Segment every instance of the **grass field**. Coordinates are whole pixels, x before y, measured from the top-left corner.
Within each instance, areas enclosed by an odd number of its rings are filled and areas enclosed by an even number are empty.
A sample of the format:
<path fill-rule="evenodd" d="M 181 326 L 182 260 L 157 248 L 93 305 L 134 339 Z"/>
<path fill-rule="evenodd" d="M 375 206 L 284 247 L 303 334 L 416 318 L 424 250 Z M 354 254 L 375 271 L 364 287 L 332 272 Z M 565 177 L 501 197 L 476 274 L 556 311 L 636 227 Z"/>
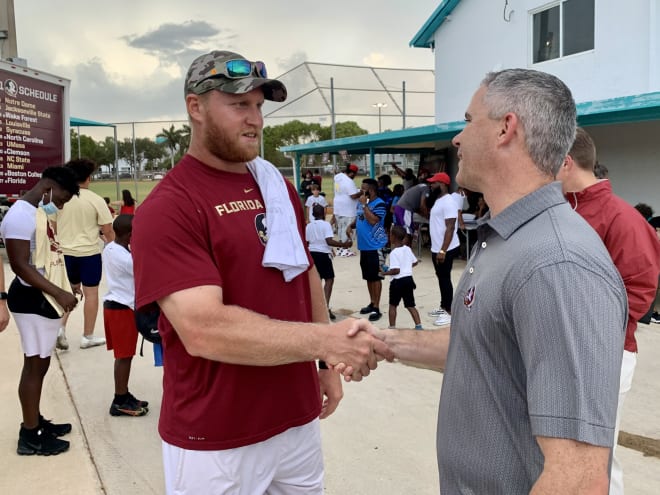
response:
<path fill-rule="evenodd" d="M 151 191 L 158 183 L 156 180 L 142 181 L 137 181 L 137 196 L 135 182 L 131 180 L 121 180 L 119 183 L 119 197 L 117 194 L 117 186 L 115 181 L 109 180 L 95 180 L 90 183 L 90 189 L 102 197 L 109 197 L 111 201 L 113 201 L 121 199 L 121 191 L 124 189 L 131 191 L 132 196 L 140 202 L 144 200 Z"/>
<path fill-rule="evenodd" d="M 96 180 L 91 182 L 89 189 L 103 197 L 108 197 L 113 201 L 121 199 L 121 191 L 127 188 L 138 202 L 142 202 L 151 191 L 160 181 L 154 180 L 137 181 L 137 195 L 136 192 L 136 183 L 132 180 L 120 180 L 119 185 L 119 197 L 117 194 L 117 186 L 115 180 Z M 327 202 L 332 205 L 334 197 L 333 176 L 323 176 L 322 189 L 325 193 Z M 359 187 L 364 176 L 357 176 L 354 183 Z M 393 184 L 401 183 L 401 179 L 397 176 L 393 178 Z"/>
<path fill-rule="evenodd" d="M 119 185 L 119 197 L 117 194 L 117 186 L 115 181 L 111 180 L 93 180 L 90 185 L 90 189 L 102 197 L 108 197 L 113 201 L 121 199 L 121 191 L 125 189 L 129 190 L 134 198 L 141 203 L 160 181 L 154 180 L 137 181 L 137 197 L 136 194 L 136 183 L 132 180 L 120 180 Z M 334 197 L 333 179 L 331 175 L 323 178 L 322 186 L 323 190 L 326 194 L 326 200 L 331 204 Z M 356 177 L 356 185 L 359 185 L 362 179 Z"/>

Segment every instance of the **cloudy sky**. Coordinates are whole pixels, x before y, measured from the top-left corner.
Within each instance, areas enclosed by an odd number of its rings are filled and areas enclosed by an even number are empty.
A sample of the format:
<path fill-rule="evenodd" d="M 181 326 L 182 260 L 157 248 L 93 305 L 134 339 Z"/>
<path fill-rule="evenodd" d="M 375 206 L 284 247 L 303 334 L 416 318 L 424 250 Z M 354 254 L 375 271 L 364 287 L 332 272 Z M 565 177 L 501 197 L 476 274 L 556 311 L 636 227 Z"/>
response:
<path fill-rule="evenodd" d="M 71 79 L 71 114 L 77 117 L 108 122 L 185 119 L 182 84 L 186 69 L 195 56 L 213 49 L 228 49 L 239 52 L 251 60 L 265 60 L 270 76 L 277 76 L 305 61 L 325 63 L 425 69 L 433 69 L 433 55 L 429 49 L 411 48 L 409 42 L 439 4 L 439 0 L 338 0 L 323 2 L 311 0 L 264 1 L 192 0 L 117 0 L 111 1 L 69 0 L 62 2 L 35 0 L 15 0 L 18 55 L 28 60 L 28 66 Z"/>

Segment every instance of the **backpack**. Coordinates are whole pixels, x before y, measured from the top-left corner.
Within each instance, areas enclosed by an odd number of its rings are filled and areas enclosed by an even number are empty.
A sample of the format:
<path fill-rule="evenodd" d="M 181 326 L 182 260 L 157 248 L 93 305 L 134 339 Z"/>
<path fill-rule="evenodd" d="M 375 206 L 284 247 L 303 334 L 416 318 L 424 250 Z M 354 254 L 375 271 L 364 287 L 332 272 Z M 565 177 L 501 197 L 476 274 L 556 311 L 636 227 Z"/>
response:
<path fill-rule="evenodd" d="M 161 336 L 158 330 L 158 322 L 160 315 L 160 309 L 157 304 L 153 304 L 134 312 L 135 316 L 135 321 L 138 332 L 142 335 L 143 339 L 140 348 L 140 356 L 143 356 L 143 351 L 144 339 L 154 344 L 161 344 L 162 340 Z"/>

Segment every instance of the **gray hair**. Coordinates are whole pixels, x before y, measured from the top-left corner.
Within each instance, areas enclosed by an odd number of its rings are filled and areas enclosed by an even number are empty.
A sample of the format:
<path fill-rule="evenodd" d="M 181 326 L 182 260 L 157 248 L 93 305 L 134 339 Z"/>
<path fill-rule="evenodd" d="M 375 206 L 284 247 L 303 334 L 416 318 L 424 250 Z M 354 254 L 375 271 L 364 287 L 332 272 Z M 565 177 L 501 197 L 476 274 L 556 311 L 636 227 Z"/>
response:
<path fill-rule="evenodd" d="M 527 150 L 532 160 L 543 173 L 554 177 L 562 164 L 575 138 L 576 128 L 576 107 L 570 90 L 559 78 L 547 73 L 526 69 L 509 69 L 496 72 L 489 72 L 481 83 L 486 88 L 484 102 L 489 109 L 489 118 L 498 119 L 510 112 L 516 114 L 523 128 Z"/>

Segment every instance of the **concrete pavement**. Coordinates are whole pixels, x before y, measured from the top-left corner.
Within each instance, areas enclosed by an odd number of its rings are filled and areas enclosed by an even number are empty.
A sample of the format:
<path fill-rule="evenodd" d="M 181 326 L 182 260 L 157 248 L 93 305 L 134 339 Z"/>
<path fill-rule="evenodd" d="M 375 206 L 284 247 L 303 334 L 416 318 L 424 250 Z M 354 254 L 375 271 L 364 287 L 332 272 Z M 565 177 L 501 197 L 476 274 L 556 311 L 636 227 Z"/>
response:
<path fill-rule="evenodd" d="M 83 312 L 78 308 L 70 319 L 68 333 L 71 349 L 54 355 L 44 386 L 42 410 L 46 417 L 73 423 L 70 451 L 55 457 L 21 457 L 15 453 L 20 417 L 20 409 L 16 390 L 22 362 L 19 337 L 13 321 L 0 336 L 0 360 L 3 364 L 0 378 L 3 406 L 0 410 L 0 494 L 123 494 L 130 490 L 145 494 L 163 494 L 160 448 L 157 425 L 161 394 L 162 369 L 154 367 L 151 345 L 145 344 L 145 357 L 135 356 L 130 387 L 135 396 L 150 402 L 150 413 L 142 418 L 111 417 L 108 412 L 113 392 L 112 373 L 113 355 L 102 347 L 82 350 L 78 348 Z M 402 494 L 438 494 L 438 485 L 435 458 L 435 435 L 437 406 L 442 378 L 441 373 L 395 364 L 383 364 L 363 382 L 345 384 L 345 396 L 336 413 L 322 423 L 326 472 L 326 494 L 331 495 L 350 493 L 365 495 Z M 660 441 L 660 325 L 640 325 L 638 332 L 640 352 L 633 388 L 626 402 L 621 430 Z M 360 276 L 358 258 L 335 258 L 336 279 L 331 305 L 337 315 L 351 315 L 368 302 L 366 287 Z M 660 458 L 647 457 L 635 450 L 619 447 L 625 470 L 627 495 L 654 495 L 660 491 Z M 438 285 L 427 253 L 414 273 L 417 286 L 416 297 L 424 328 L 432 329 L 432 318 L 425 315 L 438 304 Z M 399 308 L 398 325 L 404 328 L 413 323 L 405 308 Z M 457 261 L 453 275 L 457 280 L 465 264 Z M 386 308 L 388 280 L 384 285 L 381 311 Z M 14 276 L 5 263 L 5 277 L 8 284 Z M 104 334 L 100 314 L 95 333 Z M 377 325 L 387 327 L 385 315 Z"/>

